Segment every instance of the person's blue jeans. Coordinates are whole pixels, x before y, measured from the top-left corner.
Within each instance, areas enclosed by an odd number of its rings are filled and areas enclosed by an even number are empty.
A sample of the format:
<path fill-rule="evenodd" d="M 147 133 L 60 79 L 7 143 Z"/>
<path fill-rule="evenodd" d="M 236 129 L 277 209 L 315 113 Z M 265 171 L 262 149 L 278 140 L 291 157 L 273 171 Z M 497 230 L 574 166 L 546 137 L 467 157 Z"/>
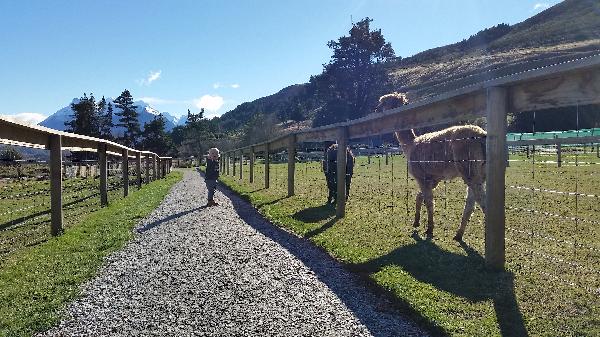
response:
<path fill-rule="evenodd" d="M 207 187 L 208 193 L 208 201 L 214 200 L 213 199 L 215 193 L 217 182 L 217 180 L 211 179 L 206 179 L 205 182 Z"/>

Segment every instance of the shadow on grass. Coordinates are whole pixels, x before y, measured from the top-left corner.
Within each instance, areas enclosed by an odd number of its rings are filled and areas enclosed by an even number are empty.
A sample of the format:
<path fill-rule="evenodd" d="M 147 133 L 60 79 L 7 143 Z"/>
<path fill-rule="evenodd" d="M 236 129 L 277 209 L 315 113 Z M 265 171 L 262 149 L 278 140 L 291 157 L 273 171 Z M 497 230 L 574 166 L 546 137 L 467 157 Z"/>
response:
<path fill-rule="evenodd" d="M 327 219 L 335 215 L 335 206 L 330 204 L 324 204 L 324 205 L 313 207 L 307 208 L 297 212 L 292 216 L 293 219 L 304 222 L 311 223 L 319 222 L 323 220 Z"/>
<path fill-rule="evenodd" d="M 281 197 L 271 201 L 262 203 L 256 205 L 256 208 L 259 209 L 263 207 L 268 205 L 272 205 L 278 202 L 288 198 L 287 196 L 285 197 Z M 243 198 L 247 201 L 250 201 L 249 198 Z"/>
<path fill-rule="evenodd" d="M 493 300 L 495 310 L 502 336 L 528 336 L 521 312 L 514 291 L 514 274 L 507 272 L 497 272 L 486 269 L 484 259 L 480 254 L 465 243 L 461 243 L 461 247 L 465 250 L 467 256 L 451 253 L 442 249 L 429 240 L 422 239 L 417 233 L 413 232 L 414 243 L 397 249 L 386 255 L 362 264 L 351 265 L 350 269 L 359 272 L 371 274 L 377 272 L 386 266 L 397 265 L 420 281 L 432 285 L 438 289 L 454 294 L 474 302 Z"/>

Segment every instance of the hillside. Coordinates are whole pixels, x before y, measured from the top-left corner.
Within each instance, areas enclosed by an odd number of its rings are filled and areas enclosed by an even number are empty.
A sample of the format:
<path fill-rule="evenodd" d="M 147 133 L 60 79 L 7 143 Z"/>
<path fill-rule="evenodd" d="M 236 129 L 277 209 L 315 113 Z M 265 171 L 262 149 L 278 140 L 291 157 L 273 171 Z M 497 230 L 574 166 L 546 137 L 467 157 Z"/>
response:
<path fill-rule="evenodd" d="M 395 65 L 390 65 L 390 73 L 394 78 L 398 91 L 406 91 L 413 100 L 422 98 L 495 77 L 581 57 L 600 52 L 600 2 L 593 0 L 566 0 L 520 23 L 511 26 L 501 25 L 500 30 L 495 27 L 482 31 L 466 40 L 446 46 L 432 49 L 401 60 Z M 495 28 L 501 31 L 496 34 L 488 33 Z"/>
<path fill-rule="evenodd" d="M 240 127 L 247 123 L 254 114 L 277 114 L 285 109 L 293 98 L 303 93 L 305 89 L 303 84 L 295 84 L 282 89 L 277 93 L 248 102 L 243 103 L 239 105 L 234 109 L 223 114 L 219 119 L 221 127 L 225 130 L 232 130 Z"/>
<path fill-rule="evenodd" d="M 582 57 L 600 52 L 600 0 L 566 0 L 520 23 L 513 25 L 501 24 L 483 30 L 472 36 L 454 44 L 430 49 L 409 57 L 388 64 L 388 71 L 394 82 L 396 91 L 407 92 L 412 101 L 417 100 L 496 77 Z M 281 115 L 288 107 L 293 98 L 305 92 L 306 84 L 288 86 L 275 94 L 242 104 L 222 116 L 221 123 L 224 130 L 232 130 L 241 127 L 256 113 Z"/>

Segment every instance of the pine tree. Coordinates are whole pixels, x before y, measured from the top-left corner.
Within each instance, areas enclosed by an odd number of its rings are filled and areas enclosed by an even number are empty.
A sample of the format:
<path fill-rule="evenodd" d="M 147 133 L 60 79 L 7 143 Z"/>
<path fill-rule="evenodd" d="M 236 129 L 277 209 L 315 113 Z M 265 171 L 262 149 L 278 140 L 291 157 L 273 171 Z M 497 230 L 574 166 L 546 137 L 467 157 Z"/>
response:
<path fill-rule="evenodd" d="M 165 120 L 161 113 L 160 115 L 156 117 L 150 122 L 144 124 L 144 129 L 143 134 L 142 145 L 143 149 L 156 153 L 160 155 L 165 155 L 170 153 L 173 149 L 173 142 L 169 134 L 165 130 L 166 121 Z"/>
<path fill-rule="evenodd" d="M 322 74 L 311 77 L 310 83 L 311 90 L 324 106 L 313 121 L 316 126 L 362 117 L 371 112 L 377 101 L 378 97 L 390 90 L 390 82 L 384 65 L 395 58 L 395 54 L 390 43 L 386 42 L 380 30 L 370 30 L 370 24 L 373 20 L 368 17 L 352 25 L 348 36 L 340 37 L 338 41 L 331 41 L 326 45 L 334 51 L 329 63 L 324 65 L 324 70 Z"/>
<path fill-rule="evenodd" d="M 119 138 L 123 145 L 130 147 L 135 147 L 141 132 L 138 118 L 137 107 L 133 103 L 133 98 L 128 90 L 124 90 L 119 97 L 114 100 L 115 104 L 122 111 L 115 113 L 120 117 L 117 126 L 125 128 L 123 136 Z"/>
<path fill-rule="evenodd" d="M 112 121 L 113 113 L 113 108 L 110 102 L 107 104 L 104 96 L 98 104 L 98 109 L 100 118 L 100 122 L 99 129 L 100 137 L 104 139 L 112 140 L 113 138 L 111 130 L 114 125 Z"/>
<path fill-rule="evenodd" d="M 99 136 L 98 127 L 99 123 L 95 99 L 92 93 L 89 98 L 85 93 L 79 100 L 79 102 L 71 104 L 71 108 L 74 112 L 73 117 L 70 121 L 65 122 L 65 126 L 67 126 L 67 131 L 83 135 L 95 137 Z"/>

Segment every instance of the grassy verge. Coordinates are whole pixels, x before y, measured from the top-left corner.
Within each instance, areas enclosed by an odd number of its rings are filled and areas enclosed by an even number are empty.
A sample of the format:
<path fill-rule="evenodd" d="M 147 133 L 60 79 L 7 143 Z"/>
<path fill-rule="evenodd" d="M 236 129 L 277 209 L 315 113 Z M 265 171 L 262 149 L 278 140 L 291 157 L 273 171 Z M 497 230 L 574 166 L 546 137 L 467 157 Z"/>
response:
<path fill-rule="evenodd" d="M 345 218 L 335 219 L 335 208 L 324 204 L 327 197 L 325 182 L 319 163 L 299 163 L 296 168 L 296 196 L 286 198 L 287 168 L 285 164 L 272 165 L 270 189 L 264 189 L 264 165 L 256 165 L 254 184 L 248 182 L 248 166 L 244 165 L 244 180 L 231 176 L 222 176 L 221 181 L 254 205 L 263 215 L 275 223 L 309 239 L 353 270 L 364 275 L 397 298 L 400 307 L 408 307 L 407 313 L 437 335 L 472 336 L 600 336 L 600 303 L 597 298 L 600 287 L 600 249 L 596 239 L 600 237 L 598 196 L 600 192 L 600 175 L 596 164 L 556 168 L 556 164 L 541 163 L 546 158 L 527 159 L 523 156 L 512 158 L 522 160 L 512 163 L 507 172 L 507 218 L 506 245 L 507 269 L 503 272 L 488 271 L 484 265 L 484 239 L 483 216 L 479 209 L 473 214 L 462 243 L 451 240 L 459 224 L 464 204 L 465 185 L 459 180 L 443 183 L 436 189 L 435 238 L 431 241 L 424 238 L 424 216 L 416 233 L 412 227 L 416 183 L 406 174 L 406 163 L 402 157 L 394 155 L 386 166 L 384 158 L 358 158 Z M 599 162 L 597 157 L 589 155 L 578 157 L 579 162 Z M 580 197 L 555 191 L 584 193 L 589 195 Z M 523 188 L 535 187 L 537 191 Z"/>
<path fill-rule="evenodd" d="M 183 175 L 179 172 L 173 172 L 166 179 L 158 180 L 142 187 L 140 190 L 132 189 L 129 196 L 115 201 L 108 207 L 81 216 L 79 223 L 69 227 L 64 234 L 35 246 L 21 249 L 10 254 L 0 266 L 0 336 L 28 336 L 36 332 L 44 331 L 59 321 L 61 308 L 79 295 L 79 285 L 92 277 L 104 261 L 104 257 L 123 246 L 132 236 L 132 229 L 138 221 L 148 215 L 164 198 L 173 184 L 180 180 Z"/>

